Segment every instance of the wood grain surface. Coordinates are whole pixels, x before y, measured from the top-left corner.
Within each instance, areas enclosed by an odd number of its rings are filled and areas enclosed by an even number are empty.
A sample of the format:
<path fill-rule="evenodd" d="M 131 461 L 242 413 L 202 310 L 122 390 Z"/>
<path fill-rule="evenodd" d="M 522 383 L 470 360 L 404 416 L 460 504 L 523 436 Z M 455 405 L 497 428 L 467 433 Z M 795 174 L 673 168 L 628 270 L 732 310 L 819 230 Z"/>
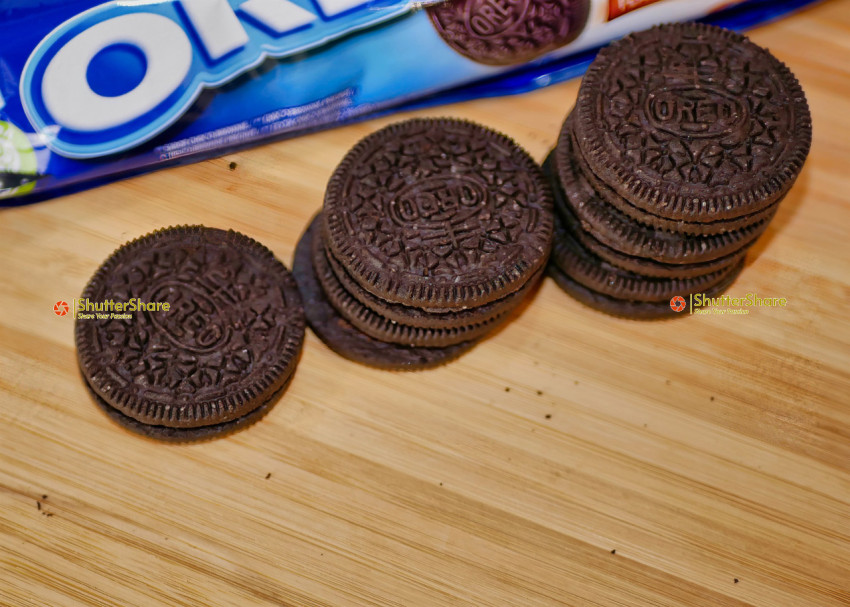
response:
<path fill-rule="evenodd" d="M 166 225 L 197 223 L 239 230 L 266 244 L 288 265 L 302 229 L 321 203 L 324 185 L 336 163 L 357 139 L 396 118 L 380 119 L 135 178 L 71 196 L 0 212 L 0 605 L 533 606 L 850 606 L 850 356 L 848 244 L 850 216 L 850 0 L 832 0 L 750 34 L 791 66 L 805 88 L 813 111 L 814 145 L 802 175 L 729 293 L 788 298 L 787 308 L 753 308 L 746 316 L 712 315 L 655 323 L 618 320 L 582 307 L 548 280 L 509 325 L 459 360 L 436 370 L 409 374 L 374 370 L 338 358 L 310 333 L 294 381 L 268 417 L 223 441 L 174 447 L 141 439 L 112 424 L 91 401 L 76 368 L 72 318 L 53 315 L 53 302 L 77 298 L 93 271 L 120 243 Z M 415 113 L 468 117 L 509 133 L 540 160 L 550 148 L 579 87 L 575 81 L 526 95 L 483 100 Z"/>

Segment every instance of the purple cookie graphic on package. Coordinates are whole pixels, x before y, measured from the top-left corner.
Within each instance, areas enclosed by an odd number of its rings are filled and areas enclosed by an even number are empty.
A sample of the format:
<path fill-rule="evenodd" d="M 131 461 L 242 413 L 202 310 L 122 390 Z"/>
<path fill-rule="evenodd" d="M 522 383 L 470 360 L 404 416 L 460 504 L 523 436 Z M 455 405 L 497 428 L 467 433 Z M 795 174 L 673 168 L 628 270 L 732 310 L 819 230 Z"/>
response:
<path fill-rule="evenodd" d="M 429 14 L 439 34 L 450 46 L 463 55 L 477 62 L 494 65 L 508 65 L 524 63 L 567 44 L 576 38 L 584 28 L 589 12 L 589 0 L 454 0 L 428 8 Z"/>

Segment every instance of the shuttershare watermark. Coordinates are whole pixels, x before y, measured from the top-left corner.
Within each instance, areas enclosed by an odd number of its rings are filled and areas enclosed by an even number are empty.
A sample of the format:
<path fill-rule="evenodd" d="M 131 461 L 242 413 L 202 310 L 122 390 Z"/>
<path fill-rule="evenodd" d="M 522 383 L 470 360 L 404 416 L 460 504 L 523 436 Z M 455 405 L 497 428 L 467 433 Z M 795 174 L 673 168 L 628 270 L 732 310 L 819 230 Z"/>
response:
<path fill-rule="evenodd" d="M 754 293 L 748 293 L 742 296 L 723 295 L 712 297 L 700 293 L 689 295 L 687 300 L 682 296 L 675 296 L 670 299 L 670 306 L 673 311 L 678 313 L 687 310 L 688 314 L 695 315 L 749 315 L 752 308 L 786 308 L 788 302 L 786 297 L 761 297 Z"/>
<path fill-rule="evenodd" d="M 65 300 L 58 300 L 53 307 L 54 314 L 58 316 L 64 316 L 70 313 L 78 320 L 131 320 L 136 312 L 169 312 L 171 308 L 170 302 L 146 301 L 139 298 L 132 298 L 128 300 L 115 300 L 109 299 L 101 301 L 93 301 L 87 298 L 72 299 L 71 307 Z"/>

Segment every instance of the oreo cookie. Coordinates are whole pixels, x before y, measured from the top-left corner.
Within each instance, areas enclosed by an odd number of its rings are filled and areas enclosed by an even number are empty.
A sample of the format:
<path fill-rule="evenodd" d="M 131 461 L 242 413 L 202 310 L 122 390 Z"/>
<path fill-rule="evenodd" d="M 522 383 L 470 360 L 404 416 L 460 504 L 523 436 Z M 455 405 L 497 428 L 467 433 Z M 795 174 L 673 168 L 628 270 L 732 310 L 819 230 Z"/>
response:
<path fill-rule="evenodd" d="M 180 428 L 168 426 L 147 424 L 125 414 L 111 405 L 93 391 L 91 386 L 87 383 L 88 390 L 95 402 L 106 415 L 116 423 L 133 432 L 159 441 L 175 443 L 197 442 L 215 439 L 229 435 L 255 423 L 264 417 L 275 404 L 277 396 L 285 391 L 291 381 L 291 377 L 281 387 L 275 395 L 255 409 L 244 415 L 229 422 L 189 428 Z"/>
<path fill-rule="evenodd" d="M 591 235 L 584 231 L 578 219 L 573 215 L 571 211 L 565 208 L 558 216 L 556 223 L 556 243 L 559 235 L 558 222 L 562 223 L 571 237 L 586 251 L 595 257 L 615 267 L 647 277 L 658 278 L 691 278 L 713 273 L 729 267 L 744 257 L 747 249 L 745 247 L 729 255 L 710 261 L 691 264 L 674 264 L 662 263 L 650 258 L 627 255 L 598 241 Z"/>
<path fill-rule="evenodd" d="M 323 210 L 302 238 L 294 272 L 302 290 L 315 300 L 316 310 L 308 310 L 308 322 L 332 349 L 361 362 L 389 368 L 422 368 L 456 356 L 504 322 L 540 280 L 551 249 L 553 230 L 552 196 L 546 177 L 528 154 L 507 137 L 474 123 L 449 119 L 414 119 L 387 127 L 363 139 L 345 156 L 328 183 Z M 303 251 L 306 239 L 312 243 L 309 254 Z"/>
<path fill-rule="evenodd" d="M 573 139 L 573 152 L 572 163 L 579 167 L 584 180 L 588 182 L 595 192 L 597 197 L 607 205 L 628 217 L 633 221 L 662 230 L 688 235 L 703 236 L 724 235 L 736 232 L 743 232 L 743 237 L 754 237 L 761 233 L 777 210 L 779 200 L 764 208 L 749 214 L 730 218 L 712 218 L 709 214 L 701 221 L 688 221 L 663 217 L 651 213 L 633 204 L 628 200 L 623 198 L 589 169 L 579 146 L 575 142 L 574 128 L 569 128 L 573 121 L 568 118 L 560 137 Z M 559 144 L 557 154 L 561 155 L 560 149 L 566 149 L 566 145 Z M 736 240 L 742 236 L 734 234 L 729 240 Z"/>
<path fill-rule="evenodd" d="M 374 295 L 356 283 L 338 261 L 323 248 L 323 254 L 315 253 L 320 258 L 316 264 L 318 276 L 322 277 L 321 264 L 327 264 L 332 272 L 331 284 L 338 282 L 347 295 L 353 297 L 365 307 L 390 322 L 417 328 L 432 329 L 458 328 L 491 320 L 512 310 L 523 300 L 539 281 L 543 272 L 542 268 L 520 289 L 500 299 L 475 307 L 460 307 L 448 309 L 434 309 L 422 308 L 389 302 Z"/>
<path fill-rule="evenodd" d="M 686 293 L 682 298 L 685 302 L 685 307 L 673 306 L 673 302 L 649 302 L 615 298 L 598 292 L 581 284 L 559 268 L 556 264 L 548 264 L 547 273 L 561 289 L 581 303 L 598 311 L 611 315 L 629 319 L 642 320 L 652 320 L 668 318 L 677 318 L 687 316 L 686 312 L 688 298 Z M 715 297 L 720 295 L 733 284 L 743 268 L 744 264 L 743 260 L 735 265 L 727 276 L 720 282 L 704 291 L 705 297 Z"/>
<path fill-rule="evenodd" d="M 712 236 L 698 237 L 664 231 L 634 223 L 598 199 L 594 192 L 578 173 L 567 182 L 558 178 L 554 154 L 549 154 L 543 166 L 551 180 L 557 216 L 579 243 L 592 254 L 620 268 L 650 277 L 671 278 L 686 278 L 714 272 L 732 265 L 744 256 L 749 245 L 758 235 L 741 231 Z M 570 195 L 565 192 L 565 187 L 570 187 Z"/>
<path fill-rule="evenodd" d="M 583 78 L 575 110 L 575 132 L 590 172 L 633 206 L 657 217 L 695 223 L 712 223 L 751 215 L 779 201 L 798 176 L 811 145 L 811 118 L 803 90 L 788 68 L 768 52 L 738 33 L 705 24 L 684 23 L 660 26 L 624 37 L 601 51 Z"/>
<path fill-rule="evenodd" d="M 590 7 L 590 0 L 451 0 L 431 6 L 427 10 L 430 18 L 440 36 L 457 52 L 476 62 L 491 65 L 511 65 L 525 63 L 563 46 L 575 39 L 585 27 Z"/>
<path fill-rule="evenodd" d="M 250 424 L 266 413 L 291 379 L 302 349 L 305 327 L 304 311 L 296 283 L 287 269 L 261 243 L 239 233 L 200 226 L 186 226 L 160 230 L 121 246 L 103 263 L 84 290 L 79 303 L 75 331 L 79 365 L 85 381 L 98 404 L 116 421 L 132 431 L 154 438 L 172 441 L 197 440 L 222 436 Z"/>
<path fill-rule="evenodd" d="M 307 321 L 314 333 L 335 352 L 348 359 L 370 366 L 392 370 L 419 370 L 435 367 L 455 359 L 476 344 L 475 340 L 437 348 L 405 346 L 373 338 L 354 327 L 330 303 L 320 283 L 313 265 L 314 238 L 321 238 L 321 226 L 320 215 L 313 219 L 297 244 L 293 264 L 293 274 L 304 301 Z"/>
<path fill-rule="evenodd" d="M 552 240 L 552 197 L 544 174 L 530 156 L 508 137 L 471 122 L 452 119 L 413 119 L 386 127 L 362 140 L 348 153 L 330 179 L 324 200 L 323 235 L 327 249 L 364 289 L 390 302 L 430 309 L 450 309 L 465 306 L 479 306 L 501 298 L 519 289 L 547 262 Z"/>
<path fill-rule="evenodd" d="M 731 272 L 733 266 L 729 265 L 713 272 L 685 278 L 659 278 L 633 272 L 614 265 L 587 250 L 560 220 L 556 220 L 556 237 L 551 261 L 574 280 L 599 293 L 618 299 L 653 302 L 669 302 L 672 297 L 679 295 L 700 292 L 719 283 Z"/>
<path fill-rule="evenodd" d="M 353 285 L 353 290 L 361 291 L 359 298 L 352 295 L 340 282 L 331 267 L 320 238 L 314 238 L 312 265 L 326 298 L 332 307 L 355 328 L 375 339 L 407 346 L 438 347 L 448 346 L 481 337 L 491 330 L 496 322 L 511 309 L 507 309 L 495 315 L 478 315 L 465 324 L 459 323 L 451 312 L 440 314 L 440 320 L 444 319 L 445 325 L 440 327 L 436 321 L 432 321 L 432 327 L 418 327 L 388 319 L 377 311 L 363 304 L 361 299 L 378 299 L 369 295 L 357 285 Z M 428 313 L 417 314 L 414 308 L 410 316 L 421 317 Z"/>
<path fill-rule="evenodd" d="M 766 229 L 799 172 L 810 147 L 811 121 L 804 95 L 790 71 L 767 52 L 736 33 L 700 24 L 673 24 L 630 35 L 600 52 L 581 84 L 577 105 L 563 124 L 556 147 L 543 166 L 552 183 L 557 217 L 555 243 L 549 273 L 560 287 L 584 303 L 616 315 L 647 318 L 676 314 L 687 296 L 698 293 L 720 294 L 741 270 L 747 250 Z"/>

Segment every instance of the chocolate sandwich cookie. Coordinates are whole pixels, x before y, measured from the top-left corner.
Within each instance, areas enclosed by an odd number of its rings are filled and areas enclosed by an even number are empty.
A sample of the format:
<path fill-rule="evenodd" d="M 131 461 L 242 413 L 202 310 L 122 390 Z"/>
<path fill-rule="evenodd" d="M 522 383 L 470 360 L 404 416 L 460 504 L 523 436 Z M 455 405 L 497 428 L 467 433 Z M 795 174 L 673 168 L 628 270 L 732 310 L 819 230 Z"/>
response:
<path fill-rule="evenodd" d="M 614 298 L 636 301 L 655 302 L 669 301 L 672 296 L 700 292 L 722 282 L 735 266 L 729 266 L 711 273 L 687 278 L 654 278 L 621 269 L 594 255 L 583 247 L 565 225 L 556 217 L 556 235 L 551 261 L 565 274 L 575 281 L 596 292 Z"/>
<path fill-rule="evenodd" d="M 648 277 L 663 278 L 690 278 L 713 273 L 727 268 L 737 262 L 746 255 L 747 246 L 731 254 L 711 261 L 689 264 L 673 264 L 661 263 L 649 258 L 639 257 L 624 254 L 600 242 L 583 229 L 579 221 L 568 208 L 564 207 L 558 218 L 567 228 L 571 235 L 583 248 L 602 260 L 621 269 Z M 555 196 L 560 196 L 556 191 Z M 558 231 L 556 226 L 556 236 Z"/>
<path fill-rule="evenodd" d="M 764 208 L 749 214 L 724 219 L 706 214 L 703 221 L 686 221 L 679 219 L 671 219 L 652 214 L 625 199 L 591 171 L 581 150 L 581 146 L 575 141 L 575 134 L 568 124 L 572 122 L 568 116 L 561 137 L 573 138 L 573 163 L 600 199 L 634 221 L 660 229 L 688 235 L 715 235 L 744 230 L 753 227 L 764 229 L 775 214 L 784 192 L 777 201 Z M 558 150 L 565 147 L 559 141 Z"/>
<path fill-rule="evenodd" d="M 518 290 L 500 299 L 478 306 L 469 306 L 439 310 L 431 310 L 389 302 L 378 297 L 363 289 L 333 257 L 329 255 L 325 247 L 322 262 L 329 265 L 335 278 L 347 293 L 366 307 L 389 321 L 418 328 L 433 329 L 459 328 L 492 320 L 514 309 L 529 293 L 537 284 L 543 275 L 543 267 L 524 285 Z"/>
<path fill-rule="evenodd" d="M 406 346 L 376 339 L 355 328 L 331 305 L 320 283 L 313 265 L 314 238 L 321 237 L 321 221 L 318 215 L 311 223 L 297 244 L 293 266 L 293 274 L 304 301 L 307 321 L 318 337 L 330 348 L 344 357 L 370 366 L 398 370 L 418 370 L 437 366 L 458 357 L 477 343 L 473 340 L 446 347 L 435 348 Z"/>
<path fill-rule="evenodd" d="M 665 230 L 640 223 L 606 203 L 599 194 L 588 182 L 575 160 L 572 138 L 561 139 L 558 148 L 547 157 L 544 167 L 552 178 L 556 207 L 560 214 L 573 213 L 585 231 L 598 241 L 622 254 L 651 259 L 664 264 L 694 264 L 710 262 L 731 255 L 752 244 L 768 225 L 768 220 L 741 229 L 713 235 L 691 235 Z"/>
<path fill-rule="evenodd" d="M 389 302 L 432 310 L 484 305 L 518 291 L 547 262 L 552 240 L 552 202 L 550 188 L 539 166 L 510 138 L 474 123 L 450 119 L 414 119 L 389 126 L 363 139 L 347 154 L 329 181 L 322 214 L 324 243 L 330 253 L 363 289 Z"/>
<path fill-rule="evenodd" d="M 427 10 L 437 32 L 453 49 L 476 62 L 493 65 L 512 65 L 527 62 L 567 44 L 576 38 L 584 28 L 589 12 L 590 0 L 451 0 L 431 6 Z"/>
<path fill-rule="evenodd" d="M 293 277 L 268 249 L 251 238 L 235 232 L 193 225 L 160 230 L 121 246 L 99 268 L 80 297 L 102 313 L 90 318 L 77 317 L 75 331 L 78 358 L 83 377 L 98 403 L 117 421 L 137 433 L 164 440 L 195 440 L 224 435 L 256 420 L 268 410 L 293 374 L 303 342 L 305 327 L 304 309 Z"/>
<path fill-rule="evenodd" d="M 583 304 L 607 314 L 635 320 L 648 320 L 687 316 L 687 308 L 678 311 L 673 309 L 670 302 L 649 302 L 615 298 L 592 290 L 576 281 L 566 274 L 554 263 L 550 263 L 547 267 L 547 273 L 561 289 Z M 715 297 L 720 295 L 733 284 L 743 268 L 744 260 L 737 263 L 723 280 L 715 285 L 702 291 L 707 297 Z M 688 302 L 688 294 L 683 293 L 682 297 Z"/>
<path fill-rule="evenodd" d="M 451 326 L 417 327 L 390 320 L 366 305 L 348 291 L 340 282 L 331 267 L 320 238 L 313 237 L 313 268 L 326 298 L 333 308 L 354 327 L 371 337 L 379 340 L 408 346 L 441 347 L 452 345 L 480 337 L 492 330 L 498 321 L 511 310 L 506 310 L 494 316 L 470 318 L 465 325 L 452 322 L 454 314 L 450 312 L 440 315 Z"/>
<path fill-rule="evenodd" d="M 571 204 L 567 201 L 566 196 L 557 177 L 551 176 L 556 213 L 560 221 L 564 223 L 572 235 L 583 247 L 594 255 L 607 262 L 622 269 L 649 277 L 668 278 L 687 278 L 711 273 L 732 265 L 744 257 L 748 246 L 744 245 L 736 251 L 712 260 L 693 263 L 668 263 L 660 262 L 651 257 L 646 257 L 627 254 L 602 242 L 595 237 L 589 224 L 581 221 L 574 212 Z M 617 238 L 633 231 L 614 232 L 614 241 L 617 246 L 621 246 Z M 543 164 L 548 172 L 552 159 L 550 155 Z M 611 222 L 603 222 L 604 226 L 611 227 Z M 699 237 L 684 237 L 692 240 Z M 582 204 L 578 207 L 584 209 L 586 205 Z M 661 233 L 669 238 L 669 233 Z M 633 248 L 627 244 L 624 248 Z M 606 236 L 613 236 L 609 231 Z"/>
<path fill-rule="evenodd" d="M 809 150 L 811 139 L 811 116 L 801 87 L 788 68 L 768 52 L 737 33 L 704 24 L 686 23 L 661 26 L 627 36 L 601 51 L 583 79 L 575 111 L 575 134 L 590 172 L 627 202 L 651 215 L 684 222 L 715 222 L 751 215 L 776 203 L 795 181 Z"/>

